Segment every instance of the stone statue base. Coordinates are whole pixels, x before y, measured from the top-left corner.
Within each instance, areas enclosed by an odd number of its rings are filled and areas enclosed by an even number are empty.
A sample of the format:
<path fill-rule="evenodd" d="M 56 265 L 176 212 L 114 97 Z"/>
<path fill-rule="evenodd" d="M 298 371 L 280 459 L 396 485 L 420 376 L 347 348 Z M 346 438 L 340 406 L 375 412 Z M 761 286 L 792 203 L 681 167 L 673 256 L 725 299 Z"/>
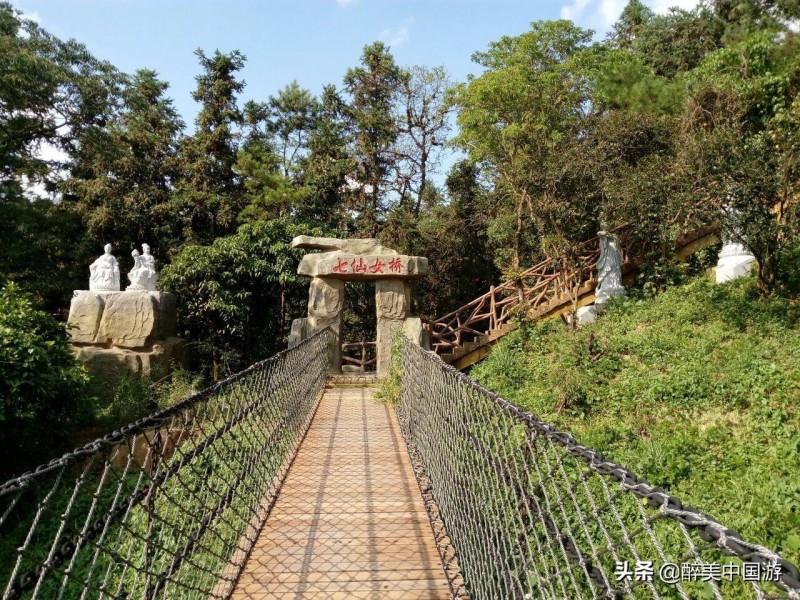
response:
<path fill-rule="evenodd" d="M 579 326 L 590 324 L 596 320 L 599 311 L 597 305 L 588 305 L 577 309 L 575 317 L 576 321 Z"/>
<path fill-rule="evenodd" d="M 188 365 L 188 354 L 185 341 L 177 337 L 177 320 L 175 298 L 171 293 L 147 291 L 100 292 L 75 291 L 71 304 L 69 317 L 71 345 L 76 358 L 86 365 L 96 382 L 96 391 L 100 396 L 109 394 L 109 386 L 114 386 L 126 373 L 135 372 L 159 378 L 168 375 L 176 364 L 184 367 Z"/>
<path fill-rule="evenodd" d="M 715 272 L 716 283 L 719 284 L 729 281 L 751 274 L 753 266 L 755 262 L 755 257 L 749 253 L 739 254 L 726 254 L 723 249 L 719 256 L 719 258 Z"/>

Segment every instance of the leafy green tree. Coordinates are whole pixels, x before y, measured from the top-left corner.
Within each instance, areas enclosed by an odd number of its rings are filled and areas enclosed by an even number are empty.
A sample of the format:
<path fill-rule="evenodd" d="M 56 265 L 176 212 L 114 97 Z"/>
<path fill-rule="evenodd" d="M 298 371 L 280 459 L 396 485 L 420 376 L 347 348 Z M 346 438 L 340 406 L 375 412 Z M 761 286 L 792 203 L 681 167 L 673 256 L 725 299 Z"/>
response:
<path fill-rule="evenodd" d="M 800 4 L 794 0 L 714 0 L 711 4 L 716 17 L 724 23 L 726 30 L 724 36 L 725 45 L 732 45 L 741 41 L 751 34 L 770 29 L 786 29 L 790 20 L 800 18 Z"/>
<path fill-rule="evenodd" d="M 146 241 L 158 255 L 179 241 L 180 227 L 172 217 L 173 188 L 179 176 L 177 160 L 177 139 L 183 125 L 169 98 L 164 97 L 168 84 L 157 79 L 156 72 L 142 69 L 136 73 L 122 92 L 122 106 L 120 112 L 107 126 L 102 144 L 95 146 L 93 156 L 85 151 L 81 179 L 73 178 L 70 182 L 88 227 L 88 232 L 98 247 L 104 242 L 113 242 L 117 248 L 126 248 Z"/>
<path fill-rule="evenodd" d="M 593 92 L 593 103 L 597 111 L 622 110 L 651 114 L 668 115 L 676 115 L 682 111 L 686 96 L 686 85 L 683 78 L 669 78 L 656 74 L 652 67 L 644 63 L 640 55 L 626 51 L 618 50 L 608 54 L 601 67 Z"/>
<path fill-rule="evenodd" d="M 83 263 L 89 255 L 85 243 L 85 230 L 80 214 L 71 211 L 73 197 L 62 181 L 75 172 L 83 154 L 103 133 L 105 125 L 114 111 L 123 77 L 110 65 L 97 60 L 78 42 L 60 40 L 24 17 L 7 2 L 0 2 L 0 108 L 0 217 L 4 235 L 0 237 L 0 277 L 14 280 L 33 295 L 37 305 L 50 311 L 62 309 L 77 286 L 75 266 Z M 47 277 L 42 276 L 42 269 L 47 270 Z"/>
<path fill-rule="evenodd" d="M 267 130 L 269 124 L 266 104 L 249 101 L 244 106 L 244 120 L 247 132 L 239 149 L 235 169 L 242 181 L 244 197 L 247 203 L 238 216 L 239 222 L 244 223 L 259 220 L 265 221 L 287 215 L 291 212 L 300 197 L 298 187 L 282 171 L 279 157 L 276 153 L 271 134 Z"/>
<path fill-rule="evenodd" d="M 308 90 L 301 87 L 294 81 L 269 99 L 267 129 L 273 136 L 274 144 L 279 157 L 283 174 L 287 178 L 296 178 L 300 160 L 307 153 L 309 138 L 316 125 L 319 103 Z"/>
<path fill-rule="evenodd" d="M 501 219 L 511 226 L 509 245 L 513 250 L 511 268 L 522 267 L 523 255 L 533 254 L 534 259 L 543 252 L 554 253 L 570 247 L 593 228 L 594 206 L 590 203 L 574 201 L 577 196 L 570 196 L 571 174 L 561 163 L 565 148 L 585 134 L 592 95 L 592 80 L 598 68 L 601 52 L 591 45 L 591 32 L 577 27 L 567 21 L 532 23 L 530 31 L 516 37 L 504 37 L 490 44 L 488 51 L 476 53 L 472 59 L 486 70 L 455 88 L 453 100 L 458 110 L 459 133 L 454 142 L 492 178 L 498 199 L 505 200 Z"/>
<path fill-rule="evenodd" d="M 698 65 L 706 55 L 722 46 L 725 32 L 725 24 L 715 16 L 712 10 L 703 5 L 691 11 L 673 8 L 668 14 L 652 16 L 638 28 L 636 38 L 630 45 L 659 76 L 673 77 L 680 73 L 685 73 Z"/>
<path fill-rule="evenodd" d="M 0 199 L 19 197 L 30 182 L 40 184 L 48 194 L 54 193 L 63 170 L 71 165 L 69 159 L 78 157 L 83 147 L 91 142 L 91 137 L 101 131 L 116 102 L 121 76 L 110 64 L 96 60 L 84 46 L 73 40 L 65 42 L 53 36 L 31 21 L 23 18 L 8 2 L 0 2 L 0 80 Z M 44 144 L 66 153 L 67 158 L 46 158 L 39 153 Z"/>
<path fill-rule="evenodd" d="M 780 37 L 767 30 L 751 36 L 739 43 L 713 53 L 691 74 L 689 98 L 682 116 L 679 163 L 685 177 L 691 181 L 693 195 L 687 195 L 684 211 L 721 216 L 727 230 L 746 245 L 757 259 L 762 291 L 772 292 L 795 268 L 798 227 L 795 196 L 798 190 L 798 131 L 800 99 L 797 92 L 800 81 L 799 40 L 795 33 Z"/>
<path fill-rule="evenodd" d="M 30 201 L 23 198 L 0 201 L 0 220 L 3 224 L 3 234 L 0 238 L 0 281 L 11 280 L 30 294 L 37 307 L 53 314 L 63 313 L 69 305 L 73 290 L 85 288 L 88 280 L 89 257 L 98 250 L 88 243 L 85 227 L 81 215 L 67 206 L 44 199 Z"/>
<path fill-rule="evenodd" d="M 622 12 L 618 20 L 613 26 L 610 34 L 609 39 L 616 47 L 624 49 L 631 49 L 635 41 L 639 36 L 642 30 L 650 22 L 654 15 L 653 11 L 639 0 L 629 0 Z"/>
<path fill-rule="evenodd" d="M 241 180 L 235 171 L 240 134 L 238 128 L 242 124 L 243 116 L 237 105 L 236 94 L 243 90 L 245 83 L 237 80 L 235 74 L 244 67 L 245 58 L 238 50 L 225 54 L 217 51 L 209 58 L 200 48 L 194 53 L 198 56 L 203 72 L 196 77 L 197 87 L 192 97 L 202 105 L 196 120 L 196 133 L 183 139 L 181 143 L 182 179 L 177 193 L 179 214 L 184 215 L 187 239 L 207 243 L 234 230 L 238 215 L 244 205 Z"/>
<path fill-rule="evenodd" d="M 486 290 L 490 283 L 496 281 L 499 272 L 493 263 L 493 253 L 487 233 L 487 223 L 489 219 L 491 197 L 480 183 L 478 169 L 475 165 L 463 160 L 453 164 L 446 180 L 448 202 L 423 211 L 419 219 L 415 219 L 418 231 L 418 239 L 411 251 L 429 257 L 430 265 L 429 275 L 415 283 L 414 300 L 421 315 L 428 318 L 440 317 L 472 300 L 479 291 Z"/>
<path fill-rule="evenodd" d="M 398 104 L 398 138 L 395 144 L 395 186 L 399 199 L 398 205 L 402 209 L 410 211 L 413 216 L 417 217 L 429 192 L 430 178 L 441 164 L 441 155 L 450 127 L 449 116 L 452 108 L 446 102 L 445 93 L 452 83 L 444 67 L 429 68 L 416 66 L 402 72 Z"/>
<path fill-rule="evenodd" d="M 354 171 L 355 164 L 348 145 L 348 131 L 345 119 L 345 104 L 333 85 L 326 85 L 323 90 L 315 126 L 309 137 L 308 143 L 309 153 L 301 159 L 301 173 L 299 182 L 310 190 L 309 195 L 303 203 L 297 207 L 297 216 L 299 220 L 322 224 L 332 231 L 337 231 L 344 235 L 349 231 L 350 216 L 347 210 L 349 192 L 347 182 L 348 175 Z"/>
<path fill-rule="evenodd" d="M 318 230 L 297 225 L 286 219 L 276 219 L 242 225 L 235 234 L 218 238 L 209 246 L 187 244 L 162 273 L 161 283 L 164 289 L 174 292 L 181 300 L 179 307 L 179 329 L 190 342 L 195 362 L 203 369 L 210 368 L 215 381 L 224 373 L 234 372 L 249 362 L 268 356 L 284 346 L 288 327 L 287 314 L 301 314 L 307 299 L 307 280 L 296 274 L 297 265 L 304 251 L 291 248 L 291 240 L 295 235 L 322 233 Z"/>
<path fill-rule="evenodd" d="M 91 417 L 91 409 L 86 396 L 88 377 L 84 369 L 77 365 L 69 347 L 65 328 L 52 317 L 36 309 L 31 300 L 15 285 L 10 283 L 0 288 L 0 398 L 2 405 L 0 412 L 0 468 L 6 476 L 12 471 L 21 472 L 47 458 L 54 452 L 63 451 L 63 446 L 76 425 L 87 423 Z"/>
<path fill-rule="evenodd" d="M 303 159 L 307 156 L 309 139 L 314 129 L 318 104 L 308 91 L 301 88 L 294 81 L 268 103 L 248 102 L 244 108 L 244 119 L 248 132 L 239 151 L 236 170 L 242 179 L 247 205 L 238 217 L 241 222 L 270 219 L 304 212 L 305 207 L 314 204 L 313 190 L 303 182 Z"/>
<path fill-rule="evenodd" d="M 380 223 L 384 212 L 390 174 L 395 161 L 393 146 L 398 136 L 398 124 L 395 116 L 394 107 L 402 79 L 401 70 L 396 65 L 388 47 L 380 41 L 364 47 L 360 66 L 349 69 L 344 78 L 344 87 L 351 98 L 345 110 L 353 142 L 352 154 L 356 157 L 356 170 L 351 174 L 356 200 L 354 207 L 358 214 L 358 233 L 376 237 L 380 231 Z"/>

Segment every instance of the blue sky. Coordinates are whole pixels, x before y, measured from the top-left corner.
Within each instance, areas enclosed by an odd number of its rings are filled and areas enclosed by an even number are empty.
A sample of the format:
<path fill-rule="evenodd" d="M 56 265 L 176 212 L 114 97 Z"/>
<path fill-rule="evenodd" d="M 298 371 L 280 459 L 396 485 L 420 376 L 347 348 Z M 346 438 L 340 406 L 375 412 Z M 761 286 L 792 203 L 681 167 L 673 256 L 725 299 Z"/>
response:
<path fill-rule="evenodd" d="M 294 79 L 317 95 L 327 82 L 340 86 L 346 70 L 358 63 L 362 47 L 378 39 L 389 43 L 398 65 L 444 65 L 456 81 L 477 70 L 469 57 L 503 35 L 515 35 L 526 31 L 531 21 L 564 17 L 603 33 L 613 23 L 627 0 L 569 0 L 565 1 L 507 0 L 60 0 L 13 0 L 14 5 L 59 38 L 74 38 L 85 44 L 94 55 L 129 73 L 139 68 L 152 68 L 170 84 L 169 94 L 191 131 L 197 108 L 190 95 L 200 68 L 193 53 L 198 46 L 206 52 L 240 50 L 248 57 L 242 76 L 248 84 L 241 99 L 265 100 Z M 671 4 L 693 5 L 696 0 L 650 0 L 646 3 L 663 12 Z"/>

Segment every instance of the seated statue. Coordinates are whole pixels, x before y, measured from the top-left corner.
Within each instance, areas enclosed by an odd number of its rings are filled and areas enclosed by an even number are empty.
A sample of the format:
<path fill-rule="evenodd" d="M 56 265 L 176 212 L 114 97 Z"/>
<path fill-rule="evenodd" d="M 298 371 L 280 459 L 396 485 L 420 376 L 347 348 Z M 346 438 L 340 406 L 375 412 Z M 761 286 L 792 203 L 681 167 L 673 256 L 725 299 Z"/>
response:
<path fill-rule="evenodd" d="M 131 283 L 126 289 L 128 291 L 156 291 L 156 286 L 157 276 L 154 257 L 150 253 L 150 247 L 146 244 L 142 244 L 143 253 L 140 255 L 139 251 L 134 249 L 132 253 L 134 260 L 134 264 L 132 270 L 128 273 L 128 277 Z"/>
<path fill-rule="evenodd" d="M 90 282 L 89 287 L 91 291 L 120 291 L 120 274 L 118 262 L 115 257 L 111 254 L 112 245 L 107 243 L 104 247 L 105 253 L 94 261 L 90 267 Z"/>

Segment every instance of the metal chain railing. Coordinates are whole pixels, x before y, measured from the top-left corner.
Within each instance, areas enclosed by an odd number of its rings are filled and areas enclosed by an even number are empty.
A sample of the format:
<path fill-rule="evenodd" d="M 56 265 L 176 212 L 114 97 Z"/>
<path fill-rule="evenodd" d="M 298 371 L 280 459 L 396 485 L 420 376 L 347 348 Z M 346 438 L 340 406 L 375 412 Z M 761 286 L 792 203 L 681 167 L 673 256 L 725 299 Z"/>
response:
<path fill-rule="evenodd" d="M 136 422 L 0 486 L 0 588 L 3 598 L 83 599 L 88 598 L 224 598 L 229 597 L 291 461 L 309 425 L 327 378 L 330 330 L 325 330 L 295 347 L 259 363 L 175 405 Z"/>
<path fill-rule="evenodd" d="M 641 598 L 783 598 L 800 599 L 800 570 L 771 549 L 744 540 L 741 535 L 649 483 L 533 415 L 524 412 L 407 340 L 402 341 L 401 400 L 397 409 L 401 428 L 411 453 L 424 496 L 431 496 L 438 525 L 433 526 L 444 562 L 452 561 L 458 597 L 519 599 L 628 597 Z"/>

